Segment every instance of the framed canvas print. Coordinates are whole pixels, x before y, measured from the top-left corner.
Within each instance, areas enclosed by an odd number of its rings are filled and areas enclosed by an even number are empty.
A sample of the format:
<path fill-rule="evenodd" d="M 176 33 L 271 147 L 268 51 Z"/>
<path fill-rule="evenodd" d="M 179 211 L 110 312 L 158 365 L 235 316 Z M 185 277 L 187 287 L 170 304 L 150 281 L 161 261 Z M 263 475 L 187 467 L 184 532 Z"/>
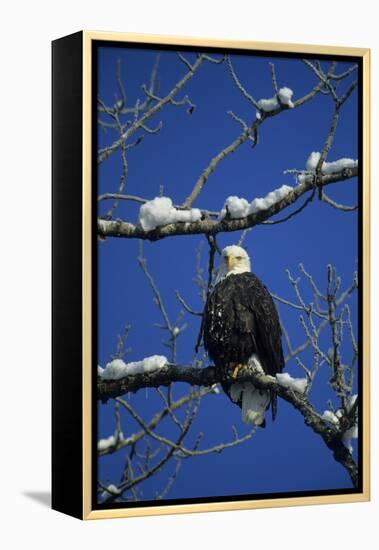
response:
<path fill-rule="evenodd" d="M 83 519 L 360 501 L 369 499 L 369 49 L 244 42 L 91 32 L 81 32 L 53 41 L 53 508 Z"/>

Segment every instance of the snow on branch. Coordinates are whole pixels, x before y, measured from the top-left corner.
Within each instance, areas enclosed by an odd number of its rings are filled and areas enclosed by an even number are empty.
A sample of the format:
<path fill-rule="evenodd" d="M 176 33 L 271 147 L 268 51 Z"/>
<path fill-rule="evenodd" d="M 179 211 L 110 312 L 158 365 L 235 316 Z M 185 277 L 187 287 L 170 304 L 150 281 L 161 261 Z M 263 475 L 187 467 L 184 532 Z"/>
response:
<path fill-rule="evenodd" d="M 238 383 L 246 383 L 250 382 L 257 388 L 272 391 L 296 408 L 303 417 L 305 423 L 316 433 L 321 436 L 325 443 L 333 452 L 334 458 L 346 468 L 355 487 L 358 483 L 358 469 L 348 448 L 343 440 L 346 434 L 351 438 L 357 432 L 346 432 L 355 426 L 355 421 L 348 422 L 344 434 L 314 410 L 306 395 L 294 389 L 292 384 L 284 388 L 274 377 L 257 372 L 249 372 L 245 374 L 241 373 L 238 377 Z M 169 386 L 172 382 L 183 382 L 196 386 L 204 386 L 208 387 L 223 381 L 230 384 L 235 383 L 236 379 L 226 376 L 221 370 L 211 366 L 205 368 L 183 367 L 176 365 L 167 365 L 149 374 L 143 373 L 117 380 L 98 380 L 97 394 L 99 400 L 105 402 L 109 399 L 117 397 L 129 392 L 135 392 L 140 389 L 147 387 Z"/>
<path fill-rule="evenodd" d="M 207 218 L 191 222 L 182 222 L 170 223 L 150 231 L 145 231 L 141 226 L 120 220 L 112 220 L 98 219 L 98 234 L 103 237 L 136 238 L 153 241 L 172 236 L 200 234 L 212 235 L 222 232 L 228 232 L 242 230 L 255 226 L 264 222 L 276 214 L 295 203 L 302 196 L 309 191 L 314 190 L 314 176 L 311 174 L 305 176 L 302 181 L 282 198 L 265 209 L 257 211 L 239 219 L 228 219 L 212 220 Z M 321 175 L 318 185 L 321 187 L 349 179 L 358 175 L 358 166 L 351 168 L 345 168 L 342 172 Z"/>
<path fill-rule="evenodd" d="M 358 167 L 358 160 L 354 160 L 349 158 L 342 158 L 332 162 L 328 162 L 324 161 L 322 165 L 322 173 L 327 174 L 338 173 L 345 169 L 352 169 Z M 306 169 L 313 172 L 316 171 L 317 166 L 321 156 L 321 152 L 312 152 L 307 161 L 306 165 Z"/>
<path fill-rule="evenodd" d="M 182 222 L 195 222 L 200 220 L 202 216 L 201 211 L 197 208 L 185 210 L 183 209 L 178 209 L 173 206 L 172 200 L 168 197 L 157 197 L 154 199 L 147 202 L 140 207 L 138 223 L 144 231 L 150 231 L 156 229 L 157 227 L 173 223 Z"/>
<path fill-rule="evenodd" d="M 112 380 L 102 378 L 102 369 L 98 381 L 98 398 L 104 402 L 112 398 L 132 412 L 128 404 L 124 405 L 119 398 L 123 394 L 149 387 L 158 388 L 158 394 L 163 395 L 160 386 L 172 388 L 174 382 L 186 382 L 191 388 L 190 393 L 176 402 L 164 398 L 164 407 L 160 413 L 146 422 L 132 413 L 142 427 L 141 431 L 124 438 L 120 427 L 118 414 L 115 434 L 98 442 L 98 455 L 108 454 L 123 448 L 132 446 L 146 434 L 150 435 L 162 418 L 169 415 L 182 430 L 182 425 L 174 411 L 185 403 L 194 400 L 193 388 L 198 388 L 199 398 L 208 393 L 215 393 L 218 383 L 231 384 L 237 394 L 243 388 L 252 388 L 249 398 L 254 399 L 259 395 L 254 389 L 274 392 L 293 406 L 302 416 L 306 424 L 323 439 L 335 458 L 348 472 L 354 485 L 358 485 L 358 469 L 352 454 L 352 440 L 358 437 L 358 400 L 356 395 L 352 395 L 353 387 L 353 371 L 357 356 L 356 345 L 348 305 L 343 303 L 357 287 L 356 273 L 351 285 L 341 291 L 341 282 L 335 270 L 329 265 L 327 271 L 327 292 L 321 291 L 312 277 L 300 263 L 300 270 L 313 293 L 313 300 L 308 305 L 299 286 L 301 278 L 294 278 L 288 270 L 289 281 L 293 286 L 298 304 L 280 299 L 284 304 L 303 312 L 300 320 L 306 334 L 306 342 L 293 349 L 285 329 L 284 333 L 289 353 L 286 363 L 296 355 L 297 364 L 306 372 L 306 378 L 295 378 L 287 372 L 278 375 L 274 378 L 260 372 L 242 370 L 237 380 L 216 367 L 190 366 L 181 366 L 174 363 L 162 363 L 161 367 L 150 372 L 143 369 L 130 370 L 126 377 Z M 322 414 L 317 412 L 309 400 L 309 393 L 320 364 L 320 360 L 326 363 L 331 375 L 330 384 L 341 401 L 337 409 L 329 402 L 329 409 Z M 154 433 L 151 437 L 158 443 L 167 444 L 173 448 L 175 452 L 187 457 L 210 452 L 221 452 L 219 446 L 202 449 L 185 447 L 182 443 L 169 442 Z M 342 329 L 346 331 L 350 336 L 354 353 L 350 364 L 343 363 L 340 356 L 339 343 Z M 330 323 L 333 348 L 324 353 L 320 347 L 319 337 L 326 323 Z M 304 365 L 298 355 L 309 345 L 314 351 L 314 367 Z M 231 444 L 245 440 L 237 437 Z M 228 448 L 224 443 L 222 448 Z"/>
<path fill-rule="evenodd" d="M 233 219 L 246 217 L 247 216 L 265 210 L 285 197 L 293 188 L 287 185 L 284 185 L 279 188 L 271 192 L 264 198 L 255 198 L 250 204 L 246 199 L 235 196 L 231 196 L 226 199 L 224 206 L 220 213 L 220 219 L 223 219 L 229 215 Z"/>
<path fill-rule="evenodd" d="M 101 497 L 104 503 L 111 499 L 111 497 L 115 497 L 120 495 L 121 491 L 113 484 L 109 484 L 108 486 L 102 488 L 104 489 L 101 494 Z"/>
<path fill-rule="evenodd" d="M 256 146 L 258 139 L 258 131 L 266 119 L 276 116 L 287 110 L 296 108 L 313 99 L 323 88 L 330 78 L 330 73 L 321 76 L 317 85 L 307 94 L 293 102 L 292 101 L 293 92 L 289 87 L 285 87 L 278 89 L 276 83 L 276 77 L 274 78 L 275 96 L 269 99 L 261 99 L 258 103 L 242 84 L 233 67 L 231 62 L 230 56 L 226 57 L 226 65 L 231 75 L 236 86 L 243 95 L 257 110 L 256 117 L 253 123 L 249 126 L 243 123 L 243 132 L 227 146 L 220 151 L 217 155 L 213 157 L 196 182 L 191 192 L 182 205 L 189 208 L 197 198 L 207 181 L 209 177 L 215 170 L 221 161 L 231 154 L 246 141 L 253 139 Z M 329 71 L 333 72 L 336 64 L 332 64 Z M 273 65 L 271 68 L 274 76 Z M 240 118 L 238 122 L 243 122 Z"/>
<path fill-rule="evenodd" d="M 295 107 L 292 101 L 293 92 L 290 88 L 284 87 L 279 89 L 277 94 L 271 98 L 267 99 L 260 99 L 257 103 L 259 109 L 265 112 L 270 112 L 278 109 L 281 105 L 285 105 L 291 108 Z M 257 115 L 258 119 L 260 117 L 260 113 L 258 111 Z"/>
<path fill-rule="evenodd" d="M 166 356 L 154 355 L 153 356 L 147 357 L 140 361 L 127 363 L 120 359 L 115 359 L 106 365 L 105 370 L 98 366 L 98 376 L 104 380 L 119 380 L 128 376 L 132 376 L 138 374 L 149 373 L 163 368 L 168 362 Z"/>
<path fill-rule="evenodd" d="M 107 438 L 100 439 L 97 444 L 97 448 L 98 452 L 102 452 L 108 449 L 109 448 L 114 448 L 118 443 L 124 439 L 122 432 L 112 435 Z"/>
<path fill-rule="evenodd" d="M 293 378 L 289 373 L 285 372 L 286 373 L 277 373 L 276 378 L 279 385 L 284 387 L 289 388 L 301 394 L 305 393 L 308 383 L 306 378 Z"/>
<path fill-rule="evenodd" d="M 335 161 L 329 162 L 323 160 L 321 167 L 321 174 L 325 175 L 329 175 L 343 172 L 345 170 L 352 170 L 357 169 L 358 165 L 358 161 L 350 158 L 342 158 Z M 312 152 L 309 156 L 306 162 L 306 170 L 298 175 L 298 180 L 301 184 L 305 179 L 308 174 L 309 175 L 316 174 L 317 169 L 321 158 L 321 152 Z"/>
<path fill-rule="evenodd" d="M 358 416 L 355 410 L 358 404 L 358 396 L 356 394 L 350 396 L 346 405 L 346 409 L 345 410 L 341 408 L 334 412 L 329 410 L 325 410 L 322 416 L 322 418 L 331 424 L 341 429 L 343 433 L 342 438 L 342 442 L 351 455 L 353 452 L 352 443 L 352 439 L 358 439 Z M 352 416 L 351 421 L 348 426 L 344 426 L 345 420 L 345 414 Z"/>
<path fill-rule="evenodd" d="M 211 366 L 200 369 L 190 366 L 182 366 L 166 363 L 158 368 L 147 370 L 138 369 L 138 372 L 132 370 L 121 376 L 104 376 L 102 372 L 98 379 L 98 399 L 105 402 L 109 399 L 117 397 L 129 392 L 135 392 L 142 388 L 166 386 L 173 382 L 184 382 L 192 385 L 210 387 L 221 382 L 232 382 L 236 380 L 224 375 L 221 370 Z M 241 374 L 238 378 L 238 382 L 258 382 L 257 386 L 261 389 L 273 389 L 282 397 L 289 396 L 294 390 L 299 394 L 304 394 L 306 386 L 306 379 L 293 378 L 287 373 L 282 373 L 275 378 L 259 373 L 255 374 L 250 372 L 246 374 Z M 130 365 L 141 364 L 153 358 L 148 358 L 137 363 L 130 363 Z M 161 356 L 151 356 L 155 358 Z"/>
<path fill-rule="evenodd" d="M 308 305 L 299 286 L 300 278 L 294 278 L 288 270 L 289 280 L 294 289 L 298 304 L 280 299 L 283 303 L 303 312 L 300 319 L 306 335 L 306 342 L 293 349 L 288 334 L 283 330 L 289 353 L 286 363 L 295 355 L 298 365 L 306 372 L 306 378 L 295 378 L 286 371 L 274 378 L 261 372 L 242 370 L 237 379 L 214 367 L 203 367 L 205 355 L 200 363 L 195 361 L 193 366 L 179 366 L 173 359 L 170 364 L 165 357 L 159 362 L 155 356 L 133 363 L 125 364 L 116 357 L 104 370 L 99 367 L 98 386 L 98 396 L 101 401 L 115 400 L 116 429 L 112 435 L 98 441 L 98 455 L 102 456 L 127 448 L 135 453 L 135 446 L 144 439 L 148 449 L 145 453 L 138 450 L 138 457 L 148 461 L 149 466 L 141 476 L 134 474 L 130 459 L 125 466 L 126 476 L 117 488 L 123 494 L 129 490 L 129 498 L 138 499 L 133 489 L 148 476 L 153 475 L 172 457 L 176 460 L 218 452 L 244 442 L 253 436 L 254 431 L 239 436 L 233 426 L 233 440 L 213 446 L 200 446 L 202 432 L 197 435 L 193 444 L 184 444 L 184 438 L 189 429 L 188 418 L 193 418 L 203 395 L 218 393 L 217 383 L 231 384 L 237 394 L 243 388 L 252 390 L 247 396 L 249 402 L 242 403 L 242 414 L 249 410 L 250 401 L 260 399 L 260 390 L 273 392 L 293 406 L 302 416 L 305 424 L 321 437 L 333 454 L 334 459 L 346 469 L 354 486 L 358 486 L 359 472 L 353 457 L 352 440 L 358 437 L 358 400 L 356 395 L 352 396 L 353 384 L 353 370 L 357 356 L 356 345 L 348 305 L 343 302 L 357 287 L 356 273 L 351 285 L 341 291 L 341 280 L 330 265 L 327 270 L 327 292 L 321 291 L 312 277 L 300 263 L 300 270 L 313 293 L 313 301 Z M 320 357 L 331 370 L 330 385 L 341 399 L 337 410 L 330 400 L 324 414 L 318 413 L 309 400 L 309 393 L 320 363 Z M 119 396 L 153 386 L 163 401 L 163 409 L 148 420 L 144 420 L 132 406 L 133 399 L 123 400 Z M 350 365 L 342 364 L 339 351 L 339 339 L 342 329 L 350 335 L 354 354 Z M 166 416 L 175 423 L 183 437 L 173 441 L 158 433 L 156 428 Z M 124 437 L 121 427 L 117 406 L 122 407 L 139 425 L 141 429 Z M 319 336 L 326 322 L 331 326 L 333 348 L 324 353 L 319 346 Z M 179 399 L 173 399 L 171 392 L 175 382 L 186 382 L 191 389 Z M 314 349 L 314 367 L 304 365 L 299 356 L 307 345 Z M 158 299 L 167 330 L 172 334 L 173 324 L 168 319 L 160 295 Z M 153 460 L 160 448 L 166 448 L 167 453 L 163 459 L 155 464 Z M 103 371 L 116 369 L 116 377 L 104 378 Z M 184 406 L 186 409 L 183 420 L 176 412 Z M 116 493 L 108 496 L 110 500 L 122 498 Z M 303 315 L 308 319 L 310 326 L 306 326 Z M 153 290 L 157 299 L 157 289 L 154 283 Z M 194 407 L 192 415 L 189 408 L 192 402 Z M 160 386 L 167 387 L 167 396 Z M 151 274 L 145 270 L 151 284 Z M 337 307 L 343 308 L 341 316 Z M 152 370 L 144 367 L 151 364 Z"/>

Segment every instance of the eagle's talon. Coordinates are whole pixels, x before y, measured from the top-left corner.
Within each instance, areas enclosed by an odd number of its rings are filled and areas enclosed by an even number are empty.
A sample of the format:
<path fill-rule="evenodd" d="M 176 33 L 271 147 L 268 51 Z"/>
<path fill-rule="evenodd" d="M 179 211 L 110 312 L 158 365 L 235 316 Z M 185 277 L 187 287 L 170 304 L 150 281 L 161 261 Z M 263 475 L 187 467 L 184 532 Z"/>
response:
<path fill-rule="evenodd" d="M 232 378 L 236 379 L 240 370 L 246 367 L 242 364 L 237 364 L 234 368 L 232 372 Z"/>

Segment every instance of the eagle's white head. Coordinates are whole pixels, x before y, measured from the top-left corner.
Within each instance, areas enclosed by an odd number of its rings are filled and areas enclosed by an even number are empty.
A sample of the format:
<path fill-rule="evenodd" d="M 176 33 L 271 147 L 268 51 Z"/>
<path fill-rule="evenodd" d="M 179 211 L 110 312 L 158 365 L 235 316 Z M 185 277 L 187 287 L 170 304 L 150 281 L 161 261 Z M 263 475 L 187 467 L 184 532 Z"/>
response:
<path fill-rule="evenodd" d="M 251 271 L 250 259 L 245 249 L 242 248 L 242 247 L 235 245 L 225 247 L 222 251 L 221 258 L 221 262 L 216 282 L 218 282 L 224 278 L 232 274 L 238 274 Z"/>

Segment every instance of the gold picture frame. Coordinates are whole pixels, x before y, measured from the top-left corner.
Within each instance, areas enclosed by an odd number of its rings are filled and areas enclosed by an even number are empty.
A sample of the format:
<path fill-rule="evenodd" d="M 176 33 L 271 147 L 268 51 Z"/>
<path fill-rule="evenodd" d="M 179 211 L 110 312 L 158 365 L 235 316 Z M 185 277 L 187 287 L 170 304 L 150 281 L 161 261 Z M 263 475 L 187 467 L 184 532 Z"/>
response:
<path fill-rule="evenodd" d="M 235 510 L 366 501 L 370 499 L 370 212 L 370 49 L 358 48 L 230 40 L 91 31 L 84 31 L 53 42 L 53 236 L 55 252 L 53 256 L 53 501 L 53 508 L 83 519 L 98 519 L 229 510 Z M 361 237 L 363 285 L 362 304 L 362 339 L 360 343 L 364 368 L 361 388 L 363 393 L 362 416 L 362 490 L 355 493 L 243 500 L 228 500 L 187 504 L 168 504 L 120 508 L 94 509 L 92 496 L 93 424 L 94 401 L 93 392 L 93 291 L 92 262 L 94 221 L 93 204 L 93 173 L 95 166 L 92 156 L 93 117 L 93 75 L 92 54 L 94 42 L 152 46 L 170 46 L 232 50 L 248 50 L 252 52 L 283 53 L 311 55 L 344 56 L 359 58 L 362 63 L 362 188 L 362 233 Z M 80 205 L 72 223 L 80 230 L 81 239 L 75 236 L 77 248 L 70 257 L 70 241 L 64 219 L 62 201 L 66 200 L 62 190 L 63 182 L 71 179 L 75 198 L 80 197 Z M 64 125 L 68 106 L 75 117 L 76 128 L 81 128 L 81 146 L 79 151 L 79 137 L 67 146 L 71 130 Z M 62 355 L 67 344 L 62 340 L 70 334 L 75 332 L 71 357 L 76 364 L 69 367 Z M 72 175 L 66 163 L 72 152 L 61 152 L 65 146 L 75 147 L 77 167 Z M 68 411 L 60 395 L 69 392 L 73 395 L 72 411 Z M 67 92 L 68 96 L 62 99 L 64 82 L 71 78 L 76 82 Z M 65 305 L 74 286 L 77 299 L 74 306 Z M 70 491 L 66 488 L 65 467 L 71 474 Z M 70 444 L 74 457 L 68 458 L 65 450 Z M 72 490 L 71 484 L 77 484 L 77 489 Z M 81 265 L 80 274 L 78 270 L 79 257 Z M 81 94 L 79 106 L 78 89 Z"/>

